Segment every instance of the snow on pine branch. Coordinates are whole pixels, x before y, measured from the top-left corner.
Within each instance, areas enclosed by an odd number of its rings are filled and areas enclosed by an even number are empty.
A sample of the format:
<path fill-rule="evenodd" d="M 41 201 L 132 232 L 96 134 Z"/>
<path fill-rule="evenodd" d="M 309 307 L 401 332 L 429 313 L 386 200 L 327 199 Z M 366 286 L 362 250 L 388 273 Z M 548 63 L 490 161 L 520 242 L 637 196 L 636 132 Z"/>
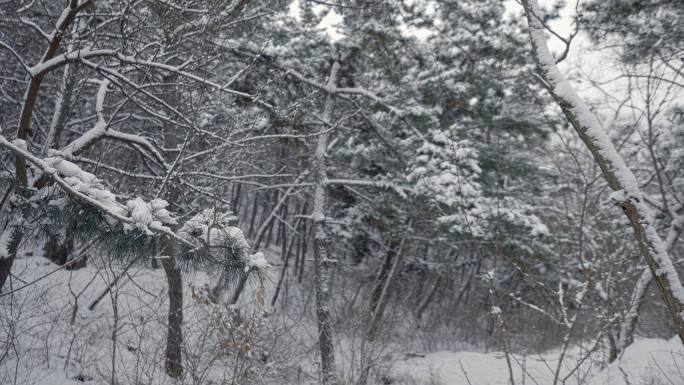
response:
<path fill-rule="evenodd" d="M 407 177 L 409 181 L 415 183 L 415 193 L 430 196 L 439 203 L 448 206 L 457 206 L 464 198 L 474 198 L 480 196 L 482 188 L 477 180 L 481 172 L 477 159 L 478 153 L 467 140 L 455 140 L 442 130 L 431 130 L 425 137 L 422 145 L 417 151 L 418 155 Z"/>
<path fill-rule="evenodd" d="M 56 157 L 49 157 L 42 160 L 49 168 L 43 171 L 53 175 L 57 174 L 73 189 L 92 198 L 107 208 L 108 212 L 116 213 L 132 220 L 124 223 L 124 229 L 129 230 L 137 228 L 151 235 L 153 233 L 150 228 L 158 228 L 166 224 L 177 224 L 175 220 L 167 209 L 168 203 L 158 198 L 148 202 L 139 197 L 129 200 L 124 204 L 117 202 L 115 194 L 105 188 L 101 182 L 95 175 L 83 170 L 75 164 L 67 160 Z"/>
<path fill-rule="evenodd" d="M 241 229 L 231 224 L 238 219 L 230 211 L 224 212 L 214 209 L 205 209 L 187 220 L 178 231 L 179 235 L 188 242 L 194 244 L 197 249 L 207 249 L 212 260 L 217 261 L 224 266 L 239 266 L 247 272 L 251 269 L 261 270 L 270 266 L 261 251 L 250 255 L 251 247 Z"/>
<path fill-rule="evenodd" d="M 117 201 L 115 194 L 105 188 L 99 179 L 93 174 L 83 170 L 75 164 L 67 160 L 57 157 L 39 158 L 29 152 L 23 140 L 8 141 L 4 136 L 0 135 L 0 146 L 8 149 L 35 165 L 43 173 L 49 175 L 64 192 L 74 198 L 94 206 L 100 210 L 113 222 L 121 222 L 126 230 L 139 229 L 148 234 L 161 233 L 168 235 L 182 242 L 187 243 L 184 239 L 172 232 L 166 225 L 173 225 L 177 222 L 166 208 L 168 204 L 165 200 L 157 199 L 147 202 L 140 198 L 135 198 L 123 203 Z"/>

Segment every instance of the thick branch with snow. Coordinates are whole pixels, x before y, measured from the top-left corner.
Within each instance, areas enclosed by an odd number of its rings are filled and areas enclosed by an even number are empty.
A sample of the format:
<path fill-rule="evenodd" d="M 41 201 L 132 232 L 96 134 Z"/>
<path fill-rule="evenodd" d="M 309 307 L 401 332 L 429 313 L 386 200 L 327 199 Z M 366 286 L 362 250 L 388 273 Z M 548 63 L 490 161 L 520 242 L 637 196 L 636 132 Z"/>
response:
<path fill-rule="evenodd" d="M 541 20 L 541 12 L 537 0 L 522 0 L 525 9 L 537 72 L 544 86 L 550 93 L 593 156 L 613 192 L 610 197 L 622 208 L 632 225 L 642 255 L 654 276 L 664 302 L 680 338 L 684 344 L 684 289 L 667 250 L 665 243 L 657 231 L 653 212 L 646 202 L 645 196 L 632 172 L 609 138 L 597 116 L 591 112 L 588 106 L 572 87 L 559 69 L 547 46 L 544 26 Z"/>

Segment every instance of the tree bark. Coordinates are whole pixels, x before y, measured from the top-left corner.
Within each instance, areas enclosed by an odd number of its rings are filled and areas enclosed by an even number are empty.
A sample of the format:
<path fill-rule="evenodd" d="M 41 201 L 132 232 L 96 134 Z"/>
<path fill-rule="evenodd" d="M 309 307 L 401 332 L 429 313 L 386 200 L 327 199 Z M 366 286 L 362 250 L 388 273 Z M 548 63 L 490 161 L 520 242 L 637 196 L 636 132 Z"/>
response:
<path fill-rule="evenodd" d="M 163 239 L 164 249 L 163 258 L 161 263 L 166 275 L 168 286 L 169 305 L 168 312 L 168 323 L 165 365 L 166 371 L 168 375 L 174 378 L 180 378 L 183 374 L 182 356 L 183 334 L 182 330 L 183 320 L 183 292 L 182 279 L 180 269 L 176 266 L 174 257 L 175 241 L 170 239 Z"/>
<path fill-rule="evenodd" d="M 435 281 L 432 287 L 427 294 L 419 304 L 417 307 L 415 318 L 420 321 L 423 315 L 429 304 L 435 296 L 438 290 L 442 280 L 442 278 L 438 276 Z"/>
<path fill-rule="evenodd" d="M 23 232 L 17 227 L 12 227 L 3 231 L 10 231 L 12 232 L 9 237 L 9 241 L 7 247 L 8 255 L 5 257 L 0 257 L 0 292 L 2 292 L 2 289 L 9 276 L 13 264 L 16 258 L 18 252 L 19 246 L 23 237 Z"/>
<path fill-rule="evenodd" d="M 41 72 L 31 77 L 27 87 L 20 115 L 17 133 L 17 138 L 23 140 L 27 140 L 30 130 L 31 121 L 35 105 L 37 101 L 43 79 L 47 73 Z M 58 50 L 67 29 L 78 13 L 85 7 L 90 5 L 91 0 L 85 1 L 81 3 L 75 0 L 70 0 L 67 9 L 65 9 L 65 17 L 61 18 L 59 23 L 56 27 L 49 43 L 40 61 L 41 64 L 54 57 Z M 27 185 L 26 163 L 23 157 L 16 156 L 15 165 L 16 179 L 22 187 Z"/>
<path fill-rule="evenodd" d="M 375 341 L 380 330 L 381 321 L 388 302 L 390 289 L 396 280 L 403 265 L 405 241 L 407 240 L 405 235 L 401 240 L 395 253 L 394 261 L 381 289 L 376 303 L 370 308 L 370 318 L 367 331 L 367 340 L 371 342 Z M 410 231 L 412 221 L 410 219 L 406 230 Z"/>
<path fill-rule="evenodd" d="M 297 280 L 299 284 L 301 284 L 305 266 L 306 256 L 308 252 L 308 248 L 311 231 L 311 228 L 307 228 L 307 224 L 305 221 L 303 224 L 303 228 L 301 240 L 301 246 L 300 261 L 297 272 L 296 271 L 297 276 Z"/>
<path fill-rule="evenodd" d="M 183 286 L 181 270 L 176 266 L 177 248 L 176 241 L 165 236 L 160 238 L 161 246 L 161 264 L 164 271 L 168 286 L 169 307 L 168 312 L 167 341 L 165 355 L 165 368 L 168 375 L 173 378 L 181 378 L 183 374 L 182 356 L 183 336 L 182 330 L 183 324 Z M 172 125 L 165 125 L 163 129 L 163 143 L 166 150 L 165 156 L 167 163 L 172 164 L 175 160 L 176 152 L 178 148 L 177 127 Z M 165 197 L 169 203 L 169 209 L 173 212 L 177 212 L 179 207 L 176 202 L 180 194 L 172 183 L 167 186 Z M 170 105 L 174 105 L 179 99 L 178 91 L 174 90 L 163 94 L 162 99 Z M 178 81 L 176 75 L 171 74 L 162 76 L 162 83 L 167 84 L 174 84 Z M 163 13 L 159 12 L 159 17 L 163 19 Z M 169 169 L 166 173 L 171 173 L 174 169 Z M 164 191 L 160 190 L 160 194 Z"/>
<path fill-rule="evenodd" d="M 315 180 L 315 188 L 312 215 L 314 230 L 314 257 L 315 277 L 316 309 L 318 329 L 319 348 L 321 357 L 321 384 L 326 385 L 334 385 L 338 384 L 336 369 L 334 350 L 330 291 L 331 287 L 331 275 L 335 261 L 329 258 L 329 245 L 330 241 L 326 227 L 325 209 L 327 202 L 327 170 L 326 153 L 329 135 L 327 130 L 319 135 L 312 166 Z M 328 94 L 325 102 L 323 118 L 325 122 L 331 122 L 333 113 L 334 101 L 334 90 L 337 85 L 339 63 L 336 59 L 332 65 L 328 81 Z"/>
<path fill-rule="evenodd" d="M 620 323 L 616 341 L 614 345 L 614 352 L 609 359 L 610 363 L 616 358 L 633 342 L 640 309 L 646 297 L 647 291 L 653 281 L 653 275 L 648 268 L 642 271 L 630 297 L 629 307 L 623 316 Z M 666 238 L 666 246 L 668 251 L 671 251 L 674 246 L 682 227 L 683 217 L 674 217 L 671 223 L 668 236 Z"/>
<path fill-rule="evenodd" d="M 406 237 L 403 236 L 396 250 L 392 247 L 388 252 L 388 256 L 383 265 L 383 270 L 389 267 L 389 271 L 381 272 L 375 288 L 374 288 L 369 311 L 369 320 L 366 332 L 366 342 L 372 346 L 376 339 L 381 329 L 381 323 L 383 315 L 389 299 L 389 292 L 399 273 L 403 264 L 403 251 Z M 369 351 L 369 347 L 365 347 L 362 352 L 362 369 L 357 385 L 366 385 L 370 374 L 371 367 Z M 412 220 L 409 220 L 407 229 L 410 229 Z M 383 279 L 383 272 L 385 276 Z"/>
<path fill-rule="evenodd" d="M 30 78 L 24 97 L 17 130 L 17 139 L 24 140 L 28 139 L 33 111 L 37 101 L 42 82 L 47 72 L 41 72 Z M 40 64 L 54 57 L 57 52 L 63 37 L 67 29 L 78 13 L 85 7 L 90 5 L 92 1 L 88 0 L 81 3 L 75 0 L 70 0 L 65 11 L 64 17 L 60 19 L 60 23 L 56 27 L 52 35 L 49 43 L 40 61 Z M 24 234 L 21 228 L 17 226 L 3 231 L 12 231 L 9 237 L 8 254 L 5 258 L 0 258 L 0 291 L 9 276 L 13 263 L 16 258 L 19 246 Z M 28 181 L 26 167 L 26 160 L 22 157 L 16 154 L 15 161 L 15 178 L 17 182 L 17 187 L 21 189 L 28 186 Z"/>
<path fill-rule="evenodd" d="M 76 78 L 74 74 L 77 63 L 65 65 L 59 90 L 59 95 L 56 102 L 51 125 L 45 142 L 43 148 L 43 154 L 47 154 L 49 149 L 54 148 L 59 148 L 60 138 L 66 124 L 72 102 L 72 95 Z"/>
<path fill-rule="evenodd" d="M 370 304 L 369 308 L 371 314 L 374 313 L 380 299 L 382 291 L 385 285 L 397 255 L 397 248 L 394 241 L 391 241 L 375 281 L 370 297 Z"/>
<path fill-rule="evenodd" d="M 629 307 L 620 324 L 618 338 L 615 344 L 615 351 L 608 360 L 611 362 L 616 358 L 633 342 L 635 329 L 637 324 L 639 311 L 647 293 L 648 288 L 653 280 L 653 276 L 650 269 L 645 269 L 640 275 L 630 298 Z"/>
<path fill-rule="evenodd" d="M 297 233 L 300 227 L 303 220 L 302 218 L 297 218 L 295 226 L 290 237 L 290 242 L 283 241 L 283 254 L 284 264 L 274 293 L 271 302 L 271 306 L 274 306 L 281 290 L 281 288 L 288 270 L 290 258 L 291 257 L 294 245 L 297 243 Z M 305 212 L 306 208 L 306 203 L 302 211 Z M 297 257 L 295 254 L 295 259 Z"/>
<path fill-rule="evenodd" d="M 537 0 L 522 0 L 528 22 L 529 32 L 538 74 L 543 86 L 547 89 L 594 158 L 608 184 L 615 193 L 611 196 L 622 209 L 631 224 L 642 256 L 650 269 L 677 333 L 684 344 L 684 289 L 663 241 L 657 232 L 654 216 L 635 177 L 615 148 L 597 117 L 590 110 L 584 101 L 569 84 L 567 80 L 560 72 L 546 44 L 545 28 L 540 18 L 541 14 Z"/>

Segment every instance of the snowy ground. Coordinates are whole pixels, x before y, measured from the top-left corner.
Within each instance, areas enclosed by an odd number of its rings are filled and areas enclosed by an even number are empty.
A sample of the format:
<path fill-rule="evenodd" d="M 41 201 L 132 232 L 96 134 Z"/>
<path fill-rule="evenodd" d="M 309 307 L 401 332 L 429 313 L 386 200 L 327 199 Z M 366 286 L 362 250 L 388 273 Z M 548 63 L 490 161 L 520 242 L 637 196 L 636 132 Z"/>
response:
<path fill-rule="evenodd" d="M 113 376 L 117 384 L 170 384 L 179 383 L 165 376 L 163 365 L 166 313 L 166 282 L 162 271 L 139 267 L 132 268 L 129 276 L 91 312 L 87 307 L 121 270 L 120 266 L 99 265 L 93 260 L 86 269 L 74 271 L 58 271 L 10 296 L 0 297 L 0 384 L 47 385 L 110 384 Z M 193 298 L 193 292 L 187 284 L 184 288 L 186 350 L 184 354 L 187 366 L 184 384 L 238 383 L 267 384 L 316 384 L 317 380 L 314 316 L 306 304 L 311 305 L 311 292 L 290 288 L 288 313 L 267 308 L 268 317 L 260 317 L 259 296 L 265 297 L 268 304 L 274 284 L 268 286 L 265 295 L 252 282 L 240 304 L 241 316 L 258 324 L 259 336 L 249 340 L 253 347 L 249 357 L 238 357 L 233 349 L 222 355 L 219 348 L 226 331 L 225 327 L 235 315 L 224 309 L 211 308 Z M 558 383 L 595 385 L 684 384 L 684 351 L 678 339 L 674 338 L 669 341 L 653 339 L 637 340 L 618 361 L 607 367 L 602 367 L 600 353 L 585 359 L 586 350 L 576 346 L 569 349 L 561 367 Z M 382 356 L 381 374 L 373 379 L 379 383 L 405 385 L 480 385 L 509 384 L 508 368 L 502 352 L 416 352 L 407 358 L 410 347 L 395 343 L 390 354 Z M 553 384 L 560 351 L 553 351 L 542 354 L 515 355 L 511 358 L 515 384 Z M 338 365 L 345 370 L 340 376 L 347 380 L 358 356 L 356 338 L 339 331 L 338 336 Z M 27 282 L 53 271 L 56 267 L 40 257 L 18 260 L 14 273 Z M 186 278 L 200 288 L 208 279 L 207 275 L 187 273 Z M 236 366 L 241 373 L 237 378 L 233 375 Z M 277 267 L 269 275 L 277 278 Z M 22 283 L 15 279 L 13 285 L 18 288 Z M 235 329 L 228 329 L 231 336 L 236 333 Z M 114 323 L 114 310 L 119 320 Z M 117 330 L 115 343 L 113 330 Z"/>
<path fill-rule="evenodd" d="M 577 363 L 585 354 L 583 350 L 577 347 L 570 349 L 560 372 L 558 383 L 570 384 L 604 385 L 668 384 L 677 385 L 684 384 L 684 352 L 680 340 L 676 337 L 668 341 L 660 339 L 645 339 L 636 341 L 619 360 L 604 368 L 588 360 L 578 367 Z M 398 384 L 438 384 L 509 385 L 509 371 L 502 352 L 487 353 L 461 352 L 434 352 L 421 357 L 412 358 L 397 362 L 392 371 L 392 379 Z M 558 364 L 559 350 L 542 354 L 526 356 L 516 355 L 512 357 L 515 384 L 552 384 Z"/>

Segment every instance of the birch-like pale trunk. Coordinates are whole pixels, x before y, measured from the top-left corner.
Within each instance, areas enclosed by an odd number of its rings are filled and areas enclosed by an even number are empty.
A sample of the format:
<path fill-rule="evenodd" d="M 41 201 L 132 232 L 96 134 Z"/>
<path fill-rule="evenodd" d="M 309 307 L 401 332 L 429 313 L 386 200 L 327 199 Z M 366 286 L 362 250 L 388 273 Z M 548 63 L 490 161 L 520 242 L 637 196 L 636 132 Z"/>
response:
<path fill-rule="evenodd" d="M 599 119 L 592 113 L 587 105 L 571 86 L 559 69 L 547 46 L 544 26 L 541 20 L 540 9 L 537 0 L 522 0 L 528 24 L 534 59 L 537 65 L 537 73 L 543 85 L 547 89 L 594 158 L 609 186 L 615 192 L 610 196 L 621 208 L 631 223 L 641 253 L 653 276 L 677 333 L 684 344 L 684 289 L 670 257 L 664 241 L 657 232 L 655 220 L 651 208 L 647 205 L 645 195 L 641 190 L 634 174 L 628 167 L 609 138 Z"/>
<path fill-rule="evenodd" d="M 337 377 L 334 350 L 331 305 L 331 273 L 335 262 L 329 258 L 329 245 L 330 241 L 327 233 L 325 211 L 327 200 L 326 188 L 327 184 L 327 170 L 326 153 L 329 137 L 329 131 L 327 130 L 320 134 L 318 138 L 312 166 L 313 173 L 315 180 L 315 187 L 312 214 L 314 229 L 314 251 L 316 306 L 319 346 L 321 361 L 321 384 L 326 385 L 336 385 L 338 381 Z M 336 59 L 332 65 L 327 85 L 327 94 L 325 102 L 323 118 L 327 123 L 332 121 L 339 67 L 339 63 Z"/>

